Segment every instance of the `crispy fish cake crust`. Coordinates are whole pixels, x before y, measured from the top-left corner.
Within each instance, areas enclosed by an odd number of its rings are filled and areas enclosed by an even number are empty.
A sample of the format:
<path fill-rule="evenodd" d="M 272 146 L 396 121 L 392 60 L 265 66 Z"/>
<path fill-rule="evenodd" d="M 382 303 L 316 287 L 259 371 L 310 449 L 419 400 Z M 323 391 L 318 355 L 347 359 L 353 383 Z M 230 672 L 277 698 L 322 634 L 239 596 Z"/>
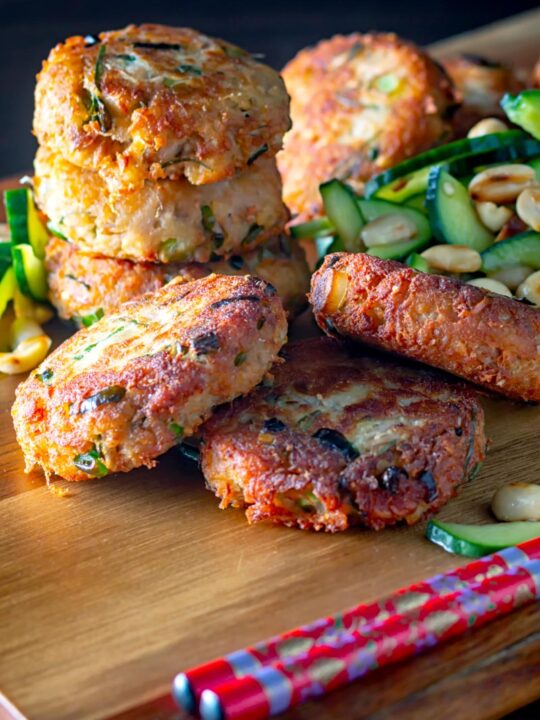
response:
<path fill-rule="evenodd" d="M 383 260 L 364 254 L 338 253 L 327 257 L 321 268 L 312 276 L 310 301 L 318 324 L 325 332 L 361 341 L 443 369 L 511 398 L 540 402 L 540 312 L 533 307 L 442 276 L 417 272 L 396 262 Z"/>
<path fill-rule="evenodd" d="M 319 184 L 333 177 L 344 179 L 361 191 L 364 182 L 373 175 L 429 147 L 441 139 L 450 128 L 446 115 L 455 100 L 448 78 L 438 66 L 420 49 L 392 34 L 375 34 L 363 35 L 356 33 L 348 36 L 337 36 L 301 51 L 284 69 L 283 74 L 291 99 L 292 130 L 286 135 L 283 150 L 278 156 L 278 165 L 284 181 L 284 200 L 291 210 L 306 219 L 320 212 Z"/>
<path fill-rule="evenodd" d="M 281 148 L 283 135 L 289 126 L 289 99 L 280 75 L 236 46 L 189 29 L 147 24 L 101 34 L 99 43 L 88 45 L 83 37 L 72 37 L 53 48 L 38 77 L 35 98 L 34 131 L 40 143 L 60 152 L 73 163 L 100 172 L 112 187 L 138 186 L 146 179 L 186 177 L 192 184 L 204 184 L 223 180 L 243 169 L 262 153 L 272 156 Z"/>
<path fill-rule="evenodd" d="M 482 410 L 477 400 L 463 389 L 415 368 L 400 366 L 390 360 L 354 353 L 332 338 L 317 338 L 288 345 L 283 352 L 286 362 L 273 368 L 273 383 L 265 382 L 250 394 L 221 409 L 203 426 L 202 467 L 208 485 L 222 501 L 220 507 L 247 506 L 246 514 L 250 522 L 265 520 L 306 529 L 337 531 L 358 523 L 378 530 L 403 520 L 410 524 L 442 507 L 455 493 L 457 486 L 469 477 L 484 457 L 485 445 Z"/>
<path fill-rule="evenodd" d="M 54 473 L 70 480 L 82 480 L 92 476 L 127 471 L 140 466 L 153 467 L 156 458 L 185 436 L 193 433 L 210 414 L 213 407 L 247 392 L 263 378 L 286 338 L 287 323 L 282 306 L 272 286 L 259 279 L 248 276 L 240 278 L 212 275 L 192 282 L 174 281 L 163 288 L 123 307 L 120 313 L 107 316 L 91 327 L 79 331 L 56 350 L 18 388 L 12 412 L 17 438 L 25 454 L 27 471 L 40 466 L 48 476 Z"/>
<path fill-rule="evenodd" d="M 468 54 L 462 54 L 443 61 L 443 66 L 451 78 L 460 97 L 462 104 L 451 120 L 456 136 L 463 136 L 476 123 L 483 118 L 492 117 L 507 119 L 500 105 L 500 101 L 505 92 L 516 93 L 523 89 L 524 85 L 511 67 L 479 56 Z"/>
<path fill-rule="evenodd" d="M 218 260 L 205 264 L 198 263 L 174 264 L 134 263 L 130 261 L 91 256 L 79 252 L 74 245 L 55 237 L 51 238 L 46 248 L 45 262 L 48 274 L 49 298 L 62 318 L 79 321 L 81 317 L 101 311 L 107 314 L 114 312 L 123 304 L 145 293 L 157 290 L 177 275 L 188 281 L 204 277 L 209 274 L 238 275 L 252 274 L 262 278 L 276 288 L 290 319 L 306 307 L 310 276 L 303 250 L 286 236 L 282 236 L 264 247 L 241 256 L 233 256 L 228 260 Z"/>
<path fill-rule="evenodd" d="M 187 180 L 146 182 L 139 190 L 120 194 L 112 193 L 97 173 L 79 168 L 68 162 L 59 154 L 40 147 L 36 156 L 34 186 L 38 205 L 59 231 L 87 252 L 138 261 L 163 262 L 208 261 L 213 253 L 225 256 L 250 250 L 281 231 L 289 217 L 281 197 L 281 181 L 274 158 L 264 158 L 241 174 L 230 180 L 198 187 L 191 185 Z"/>

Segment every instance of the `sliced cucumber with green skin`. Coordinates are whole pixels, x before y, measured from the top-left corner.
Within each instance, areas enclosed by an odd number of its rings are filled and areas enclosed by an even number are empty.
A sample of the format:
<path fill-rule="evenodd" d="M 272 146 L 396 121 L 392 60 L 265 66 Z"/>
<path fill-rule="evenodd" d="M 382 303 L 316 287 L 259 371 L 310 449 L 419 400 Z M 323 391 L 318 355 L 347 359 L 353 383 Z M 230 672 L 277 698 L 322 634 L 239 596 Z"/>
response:
<path fill-rule="evenodd" d="M 334 232 L 334 228 L 326 216 L 321 218 L 303 223 L 290 227 L 290 232 L 292 238 L 299 239 L 314 239 L 320 237 L 326 237 Z"/>
<path fill-rule="evenodd" d="M 429 243 L 429 239 L 419 238 L 390 244 L 371 247 L 366 254 L 388 260 L 401 260 L 405 258 L 409 255 L 425 248 Z"/>
<path fill-rule="evenodd" d="M 25 244 L 20 244 L 12 246 L 13 267 L 18 285 L 22 293 L 37 301 L 47 301 L 47 283 L 46 274 L 43 262 L 35 256 L 31 245 Z"/>
<path fill-rule="evenodd" d="M 359 207 L 356 196 L 349 187 L 337 179 L 333 179 L 321 185 L 320 190 L 326 214 L 330 222 L 343 242 L 345 251 L 356 252 L 363 250 L 363 245 L 360 234 L 365 222 Z"/>
<path fill-rule="evenodd" d="M 11 250 L 11 242 L 0 242 L 0 280 L 12 263 Z"/>
<path fill-rule="evenodd" d="M 405 264 L 415 270 L 426 273 L 430 273 L 430 267 L 428 262 L 419 253 L 413 253 L 406 258 Z"/>
<path fill-rule="evenodd" d="M 455 141 L 439 147 L 434 148 L 402 162 L 394 167 L 375 176 L 366 184 L 364 197 L 368 198 L 378 193 L 380 189 L 399 179 L 409 175 L 429 166 L 433 166 L 458 157 L 470 157 L 493 150 L 499 149 L 514 145 L 517 141 L 526 138 L 523 132 L 516 130 L 512 130 L 504 132 L 486 135 L 476 138 L 467 138 Z M 421 191 L 415 189 L 416 193 Z"/>
<path fill-rule="evenodd" d="M 343 252 L 345 249 L 342 240 L 338 237 L 329 236 L 315 239 L 315 243 L 317 251 L 318 262 L 317 263 L 317 268 L 321 265 L 326 255 L 338 252 Z"/>
<path fill-rule="evenodd" d="M 4 197 L 7 218 L 10 229 L 11 240 L 14 245 L 25 243 L 31 244 L 37 258 L 43 259 L 45 254 L 45 246 L 48 240 L 47 230 L 41 221 L 36 210 L 31 192 L 26 188 L 19 188 L 6 191 Z"/>
<path fill-rule="evenodd" d="M 481 223 L 466 188 L 457 180 L 440 167 L 436 167 L 430 173 L 426 198 L 426 205 L 433 233 L 442 242 L 452 244 L 465 245 L 481 252 L 492 245 L 494 238 L 493 234 Z"/>
<path fill-rule="evenodd" d="M 410 207 L 426 215 L 428 211 L 426 207 L 425 202 L 426 197 L 425 192 L 421 192 L 421 193 L 414 195 L 406 200 L 404 204 L 406 207 Z"/>
<path fill-rule="evenodd" d="M 496 243 L 482 253 L 482 270 L 487 273 L 511 266 L 520 265 L 526 265 L 531 267 L 536 270 L 540 270 L 540 233 L 532 231 L 528 231 L 516 235 L 500 242 Z"/>
<path fill-rule="evenodd" d="M 426 529 L 426 538 L 450 552 L 469 557 L 478 557 L 540 537 L 540 522 L 517 522 L 499 523 L 484 525 L 474 525 L 454 523 L 447 523 L 436 520 L 431 520 Z"/>
<path fill-rule="evenodd" d="M 16 281 L 13 267 L 9 267 L 4 273 L 0 281 L 0 318 L 2 317 L 8 304 L 14 297 L 16 286 Z"/>
<path fill-rule="evenodd" d="M 537 139 L 540 139 L 540 90 L 527 89 L 517 95 L 505 94 L 502 99 L 500 104 L 509 119 L 515 124 L 523 128 Z"/>

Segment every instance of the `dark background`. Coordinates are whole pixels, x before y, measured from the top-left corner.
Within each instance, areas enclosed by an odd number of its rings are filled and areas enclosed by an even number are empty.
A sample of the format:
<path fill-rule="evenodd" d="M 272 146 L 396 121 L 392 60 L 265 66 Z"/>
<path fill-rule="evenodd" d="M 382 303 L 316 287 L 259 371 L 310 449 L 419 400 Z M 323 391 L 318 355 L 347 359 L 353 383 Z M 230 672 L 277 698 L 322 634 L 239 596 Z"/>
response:
<path fill-rule="evenodd" d="M 392 30 L 423 45 L 535 7 L 535 0 L 453 0 L 449 2 L 418 0 L 385 0 L 357 1 L 333 0 L 305 2 L 298 0 L 253 0 L 249 2 L 234 0 L 175 0 L 88 1 L 70 0 L 0 0 L 0 124 L 0 177 L 30 169 L 35 146 L 31 133 L 31 123 L 35 75 L 51 47 L 69 35 L 95 33 L 105 29 L 115 29 L 131 22 L 154 22 L 190 26 L 235 42 L 251 51 L 265 53 L 267 62 L 279 68 L 302 47 L 338 32 Z"/>

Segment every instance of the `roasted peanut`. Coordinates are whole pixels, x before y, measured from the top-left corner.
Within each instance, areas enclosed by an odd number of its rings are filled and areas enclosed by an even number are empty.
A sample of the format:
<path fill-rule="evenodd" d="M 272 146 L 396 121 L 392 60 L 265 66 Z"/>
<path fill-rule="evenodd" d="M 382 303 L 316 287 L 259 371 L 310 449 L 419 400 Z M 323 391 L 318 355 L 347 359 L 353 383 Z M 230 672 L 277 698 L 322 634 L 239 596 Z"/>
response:
<path fill-rule="evenodd" d="M 486 227 L 494 232 L 498 232 L 512 216 L 512 210 L 503 206 L 498 206 L 491 202 L 476 202 L 476 211 L 481 221 Z"/>
<path fill-rule="evenodd" d="M 501 282 L 492 278 L 484 277 L 469 280 L 468 284 L 485 290 L 511 298 L 512 294 L 509 288 Z"/>
<path fill-rule="evenodd" d="M 540 520 L 540 485 L 532 483 L 516 482 L 507 484 L 499 488 L 493 497 L 491 505 L 492 511 L 496 518 L 503 521 L 534 521 Z"/>
<path fill-rule="evenodd" d="M 417 228 L 414 222 L 408 217 L 402 213 L 396 212 L 381 216 L 371 221 L 365 225 L 361 232 L 361 237 L 366 247 L 372 247 L 396 243 L 414 238 L 417 233 Z"/>
<path fill-rule="evenodd" d="M 489 277 L 504 284 L 513 291 L 517 289 L 521 283 L 534 272 L 533 268 L 523 265 L 515 265 L 502 268 L 489 274 Z"/>
<path fill-rule="evenodd" d="M 489 117 L 481 120 L 472 127 L 470 129 L 467 134 L 467 138 L 475 138 L 489 134 L 508 131 L 507 125 L 498 118 Z"/>
<path fill-rule="evenodd" d="M 491 202 L 497 204 L 506 204 L 514 202 L 521 192 L 528 187 L 537 185 L 536 173 L 530 166 L 522 164 L 508 164 L 489 168 L 477 174 L 469 183 L 469 192 L 473 200 L 480 202 Z"/>
<path fill-rule="evenodd" d="M 476 251 L 466 246 L 458 245 L 449 245 L 443 244 L 430 247 L 421 254 L 427 261 L 432 269 L 452 273 L 456 273 L 477 272 L 481 268 L 482 262 L 480 254 Z"/>
<path fill-rule="evenodd" d="M 540 231 L 540 187 L 531 187 L 523 190 L 517 198 L 516 207 L 516 211 L 521 220 L 531 227 L 535 231 Z"/>
<path fill-rule="evenodd" d="M 540 306 L 540 271 L 536 271 L 530 275 L 521 283 L 517 289 L 516 294 L 517 298 L 524 298 L 538 306 Z"/>

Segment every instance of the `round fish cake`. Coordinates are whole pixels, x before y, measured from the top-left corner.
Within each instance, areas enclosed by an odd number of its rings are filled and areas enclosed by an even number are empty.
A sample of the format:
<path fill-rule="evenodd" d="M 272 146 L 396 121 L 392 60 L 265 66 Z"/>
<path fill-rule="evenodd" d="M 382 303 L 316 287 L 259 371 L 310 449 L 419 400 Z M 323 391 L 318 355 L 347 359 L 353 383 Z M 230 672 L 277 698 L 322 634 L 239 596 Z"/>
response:
<path fill-rule="evenodd" d="M 264 520 L 305 529 L 336 531 L 358 524 L 377 529 L 403 521 L 411 524 L 442 507 L 455 493 L 458 486 L 475 474 L 486 450 L 482 407 L 470 392 L 415 367 L 400 366 L 388 359 L 359 354 L 330 338 L 316 338 L 291 344 L 281 352 L 286 362 L 275 366 L 272 372 L 273 382 L 267 381 L 245 397 L 221 409 L 203 426 L 201 456 L 203 472 L 210 489 L 221 499 L 221 506 L 245 507 L 249 522 Z"/>
<path fill-rule="evenodd" d="M 278 165 L 284 182 L 284 199 L 289 208 L 305 220 L 321 212 L 318 185 L 334 176 L 345 180 L 359 191 L 371 176 L 431 146 L 442 139 L 450 129 L 448 117 L 455 101 L 450 81 L 440 67 L 418 48 L 392 34 L 375 34 L 363 35 L 356 33 L 346 36 L 337 36 L 301 51 L 283 70 L 283 76 L 291 97 L 292 130 L 286 135 L 283 150 L 278 156 Z"/>
<path fill-rule="evenodd" d="M 138 187 L 146 179 L 185 178 L 197 185 L 225 180 L 250 165 L 261 155 L 272 156 L 281 148 L 283 134 L 290 127 L 288 95 L 280 75 L 241 49 L 224 41 L 208 37 L 191 29 L 147 24 L 104 33 L 97 38 L 71 37 L 53 49 L 38 76 L 35 97 L 34 131 L 40 143 L 60 153 L 79 166 L 98 171 L 112 187 Z"/>
<path fill-rule="evenodd" d="M 248 276 L 241 278 L 211 275 L 191 282 L 176 280 L 157 291 L 125 305 L 119 313 L 108 315 L 89 328 L 80 330 L 57 349 L 18 387 L 12 413 L 18 441 L 25 455 L 27 472 L 41 466 L 47 477 L 56 474 L 68 480 L 80 480 L 115 472 L 125 472 L 140 466 L 154 467 L 156 458 L 198 428 L 216 406 L 248 391 L 261 381 L 286 339 L 287 325 L 284 311 L 273 287 L 260 279 Z"/>
<path fill-rule="evenodd" d="M 500 100 L 505 93 L 517 93 L 526 86 L 519 78 L 514 69 L 504 64 L 475 55 L 467 54 L 462 54 L 443 61 L 443 66 L 451 78 L 462 101 L 462 105 L 453 116 L 452 122 L 454 129 L 454 134 L 459 137 L 466 135 L 469 129 L 480 120 L 487 117 L 495 117 L 507 119 L 500 105 Z"/>
<path fill-rule="evenodd" d="M 79 252 L 74 245 L 56 237 L 51 238 L 46 248 L 45 262 L 48 273 L 49 297 L 61 317 L 79 322 L 88 316 L 97 316 L 114 312 L 123 304 L 147 292 L 155 291 L 176 276 L 189 280 L 198 279 L 212 273 L 237 276 L 251 273 L 274 285 L 290 320 L 306 307 L 310 275 L 303 250 L 298 244 L 283 235 L 264 246 L 243 255 L 235 255 L 227 260 L 221 259 L 204 264 L 198 263 L 174 264 L 134 263 L 130 261 L 91 256 Z"/>
<path fill-rule="evenodd" d="M 322 266 L 312 277 L 310 299 L 317 323 L 326 332 L 366 343 L 442 369 L 514 399 L 540 402 L 540 312 L 532 306 L 443 276 L 417 272 L 397 262 L 383 260 L 364 254 L 339 253 L 327 256 Z"/>
<path fill-rule="evenodd" d="M 165 262 L 208 261 L 213 254 L 224 256 L 248 251 L 281 232 L 289 217 L 281 196 L 281 181 L 274 158 L 264 158 L 233 179 L 196 188 L 185 180 L 145 182 L 139 190 L 119 194 L 110 192 L 106 184 L 97 173 L 82 169 L 64 160 L 61 155 L 41 147 L 36 154 L 34 186 L 37 203 L 58 231 L 79 246 L 82 251 L 138 261 Z"/>

